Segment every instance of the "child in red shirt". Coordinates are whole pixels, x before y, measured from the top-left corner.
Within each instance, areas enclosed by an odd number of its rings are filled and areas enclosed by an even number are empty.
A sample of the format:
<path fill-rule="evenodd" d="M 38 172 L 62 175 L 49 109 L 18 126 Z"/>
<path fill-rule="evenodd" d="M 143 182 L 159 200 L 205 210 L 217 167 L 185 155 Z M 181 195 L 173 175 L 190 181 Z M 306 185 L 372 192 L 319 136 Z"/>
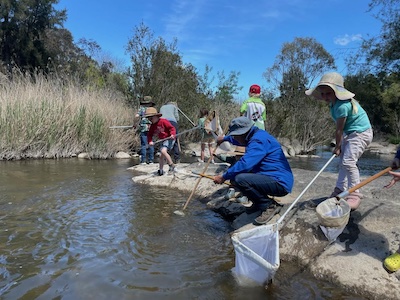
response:
<path fill-rule="evenodd" d="M 157 108 L 151 107 L 147 108 L 144 116 L 150 120 L 151 124 L 148 134 L 148 143 L 150 146 L 154 145 L 153 136 L 155 136 L 160 140 L 166 139 L 162 143 L 160 147 L 161 156 L 159 160 L 159 166 L 158 175 L 161 176 L 164 174 L 163 168 L 164 164 L 164 159 L 166 160 L 169 166 L 169 172 L 173 172 L 175 170 L 175 166 L 168 152 L 170 150 L 174 147 L 176 132 L 175 128 L 167 119 L 161 118 L 162 114 L 157 112 Z"/>

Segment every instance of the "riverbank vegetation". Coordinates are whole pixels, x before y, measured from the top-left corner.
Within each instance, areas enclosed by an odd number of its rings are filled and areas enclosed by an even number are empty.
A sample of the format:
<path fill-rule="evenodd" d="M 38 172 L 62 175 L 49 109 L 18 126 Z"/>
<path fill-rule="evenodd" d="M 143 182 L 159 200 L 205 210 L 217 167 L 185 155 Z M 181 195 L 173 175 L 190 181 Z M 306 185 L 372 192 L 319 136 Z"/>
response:
<path fill-rule="evenodd" d="M 39 74 L 33 77 L 16 73 L 11 80 L 5 76 L 0 78 L 0 159 L 53 158 L 70 157 L 85 151 L 91 158 L 105 158 L 113 156 L 118 150 L 126 150 L 138 140 L 131 131 L 115 130 L 109 130 L 110 125 L 132 124 L 133 116 L 133 110 L 119 100 L 121 96 L 111 90 L 103 89 L 94 89 L 89 86 L 82 86 L 71 79 L 66 81 L 53 76 L 46 76 Z"/>
<path fill-rule="evenodd" d="M 184 63 L 177 47 L 177 39 L 168 44 L 162 37 L 156 37 L 151 29 L 142 23 L 135 27 L 125 49 L 130 58 L 130 66 L 124 67 L 116 60 L 102 53 L 100 46 L 95 41 L 82 39 L 74 43 L 71 33 L 63 27 L 67 11 L 54 9 L 57 0 L 46 0 L 30 1 L 23 0 L 10 3 L 0 9 L 0 159 L 49 158 L 68 157 L 86 151 L 92 159 L 113 157 L 117 151 L 133 152 L 139 143 L 135 130 L 113 130 L 108 127 L 115 125 L 134 125 L 134 115 L 139 106 L 140 99 L 147 95 L 152 96 L 157 108 L 169 101 L 175 101 L 185 116 L 180 119 L 180 130 L 188 129 L 197 123 L 199 109 L 204 108 L 217 111 L 223 128 L 227 126 L 230 120 L 239 115 L 240 101 L 234 97 L 245 87 L 238 86 L 240 71 L 223 71 L 213 72 L 212 66 L 206 66 L 201 74 L 191 63 Z M 302 153 L 311 153 L 318 146 L 329 142 L 334 135 L 334 126 L 325 105 L 305 96 L 304 91 L 315 84 L 324 72 L 336 69 L 335 58 L 313 37 L 297 37 L 292 41 L 284 43 L 272 66 L 265 66 L 262 100 L 267 106 L 267 128 L 274 136 L 294 141 L 300 145 Z M 370 9 L 382 22 L 381 34 L 363 42 L 361 48 L 345 57 L 352 73 L 345 74 L 346 88 L 353 92 L 370 117 L 376 136 L 383 136 L 394 144 L 400 142 L 400 89 L 399 48 L 400 0 L 371 0 Z M 195 141 L 198 137 L 198 133 L 192 132 L 180 140 Z"/>

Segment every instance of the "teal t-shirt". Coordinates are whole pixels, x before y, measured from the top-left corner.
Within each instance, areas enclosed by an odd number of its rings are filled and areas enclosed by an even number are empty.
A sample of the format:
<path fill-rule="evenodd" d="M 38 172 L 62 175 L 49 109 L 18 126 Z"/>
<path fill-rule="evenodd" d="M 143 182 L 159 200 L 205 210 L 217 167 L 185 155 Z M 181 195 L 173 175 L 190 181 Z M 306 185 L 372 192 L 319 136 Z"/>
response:
<path fill-rule="evenodd" d="M 140 119 L 141 117 L 139 124 L 139 129 L 141 133 L 143 133 L 148 132 L 151 124 L 150 120 L 145 117 L 144 117 L 146 109 L 146 107 L 140 107 L 138 112 Z"/>
<path fill-rule="evenodd" d="M 357 132 L 359 133 L 363 132 L 371 127 L 370 121 L 367 114 L 364 109 L 360 106 L 358 102 L 354 100 L 355 104 L 358 109 L 357 113 L 353 114 L 353 109 L 350 98 L 349 100 L 336 100 L 335 105 L 331 105 L 330 108 L 331 116 L 335 121 L 340 118 L 346 117 L 346 120 L 344 128 L 344 131 L 347 135 L 353 132 Z"/>

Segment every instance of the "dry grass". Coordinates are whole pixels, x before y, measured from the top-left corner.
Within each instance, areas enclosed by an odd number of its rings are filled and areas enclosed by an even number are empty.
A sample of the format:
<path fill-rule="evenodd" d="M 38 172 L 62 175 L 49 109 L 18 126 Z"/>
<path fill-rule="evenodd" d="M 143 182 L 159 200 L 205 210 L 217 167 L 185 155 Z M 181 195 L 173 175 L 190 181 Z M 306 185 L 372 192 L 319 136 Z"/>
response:
<path fill-rule="evenodd" d="M 90 87 L 82 87 L 72 80 L 66 82 L 55 78 L 46 78 L 39 74 L 33 79 L 23 75 L 15 76 L 12 80 L 0 75 L 0 159 L 50 158 L 70 157 L 85 151 L 91 158 L 106 158 L 113 157 L 117 151 L 130 151 L 131 146 L 136 146 L 138 142 L 132 130 L 124 131 L 119 129 L 114 130 L 108 128 L 113 125 L 132 125 L 134 112 L 123 104 L 122 98 L 111 91 L 90 89 Z"/>

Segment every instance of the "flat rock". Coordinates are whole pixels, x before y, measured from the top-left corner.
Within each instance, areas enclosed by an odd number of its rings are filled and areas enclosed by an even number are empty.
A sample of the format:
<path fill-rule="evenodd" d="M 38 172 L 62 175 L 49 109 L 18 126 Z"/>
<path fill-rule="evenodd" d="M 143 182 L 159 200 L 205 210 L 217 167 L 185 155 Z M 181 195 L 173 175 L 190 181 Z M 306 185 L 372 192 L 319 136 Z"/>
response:
<path fill-rule="evenodd" d="M 295 262 L 312 273 L 314 277 L 330 282 L 348 291 L 370 299 L 400 299 L 400 271 L 390 274 L 383 267 L 383 259 L 397 250 L 400 242 L 400 225 L 399 221 L 400 203 L 398 196 L 400 187 L 399 183 L 390 189 L 383 188 L 392 178 L 385 175 L 369 183 L 360 190 L 364 196 L 358 210 L 351 213 L 349 221 L 343 232 L 331 245 L 322 231 L 315 211 L 308 204 L 312 202 L 317 203 L 327 199 L 334 187 L 337 174 L 323 172 L 302 196 L 298 197 L 313 178 L 317 172 L 299 169 L 293 169 L 295 180 L 295 185 L 291 194 L 276 200 L 284 205 L 283 214 L 293 201 L 298 200 L 296 205 L 288 212 L 283 221 L 279 232 L 280 242 L 280 260 Z M 224 196 L 228 189 L 228 185 L 217 185 L 207 178 L 202 178 L 196 189 L 195 198 L 206 202 L 207 207 L 221 214 L 232 226 L 234 230 L 246 230 L 254 227 L 253 221 L 257 214 L 246 214 L 244 206 L 233 201 L 226 200 Z M 176 172 L 161 176 L 157 176 L 158 164 L 150 165 L 139 165 L 128 168 L 134 172 L 133 181 L 138 183 L 172 188 L 191 192 L 198 182 L 199 177 L 194 173 L 201 173 L 204 169 L 206 163 L 195 163 L 191 164 L 179 164 Z M 230 165 L 224 163 L 210 164 L 206 173 L 212 175 L 222 172 Z M 276 215 L 269 223 L 275 223 L 281 215 Z"/>

